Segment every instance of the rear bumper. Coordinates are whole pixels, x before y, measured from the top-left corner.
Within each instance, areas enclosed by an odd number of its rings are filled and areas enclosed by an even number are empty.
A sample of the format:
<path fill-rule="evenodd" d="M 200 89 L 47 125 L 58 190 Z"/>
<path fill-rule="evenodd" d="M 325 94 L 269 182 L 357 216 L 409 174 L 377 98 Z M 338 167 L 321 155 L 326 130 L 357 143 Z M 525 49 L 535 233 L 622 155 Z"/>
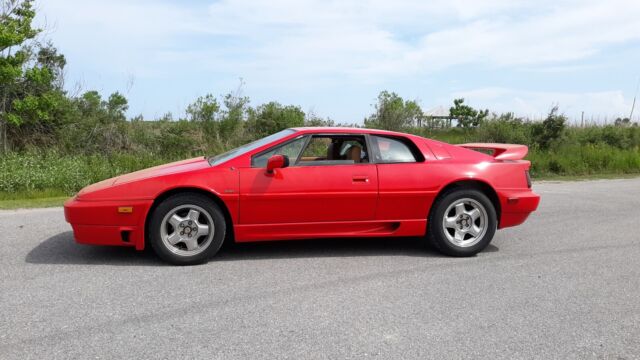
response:
<path fill-rule="evenodd" d="M 525 191 L 519 190 L 514 191 L 502 191 L 499 195 L 501 206 L 501 216 L 499 222 L 498 228 L 504 228 L 518 225 L 523 223 L 531 213 L 537 209 L 540 201 L 540 196 L 529 189 Z"/>
<path fill-rule="evenodd" d="M 144 227 L 146 216 L 152 204 L 152 200 L 116 201 L 84 201 L 73 198 L 64 203 L 65 220 L 71 224 L 74 234 L 75 241 L 82 244 L 126 246 L 132 246 L 139 250 L 144 249 Z M 131 207 L 131 212 L 125 213 L 119 212 L 119 207 Z"/>

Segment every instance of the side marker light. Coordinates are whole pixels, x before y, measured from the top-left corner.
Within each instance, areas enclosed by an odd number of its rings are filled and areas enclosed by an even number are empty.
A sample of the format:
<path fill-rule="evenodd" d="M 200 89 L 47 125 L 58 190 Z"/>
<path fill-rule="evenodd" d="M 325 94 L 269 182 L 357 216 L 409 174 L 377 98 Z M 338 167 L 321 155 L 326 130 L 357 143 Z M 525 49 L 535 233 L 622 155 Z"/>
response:
<path fill-rule="evenodd" d="M 127 206 L 125 207 L 118 207 L 118 213 L 132 213 L 133 211 L 133 207 L 131 206 Z"/>

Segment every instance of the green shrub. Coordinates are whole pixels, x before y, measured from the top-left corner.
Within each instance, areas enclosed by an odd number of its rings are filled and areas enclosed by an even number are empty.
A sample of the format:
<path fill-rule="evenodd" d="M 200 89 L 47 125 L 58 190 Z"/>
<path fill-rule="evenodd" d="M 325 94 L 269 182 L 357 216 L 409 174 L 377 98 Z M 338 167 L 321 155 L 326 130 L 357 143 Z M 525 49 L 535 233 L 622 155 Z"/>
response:
<path fill-rule="evenodd" d="M 531 123 L 526 123 L 521 119 L 516 117 L 511 113 L 507 113 L 493 119 L 485 120 L 478 128 L 475 134 L 476 141 L 503 143 L 510 143 L 532 145 L 531 127 Z"/>
<path fill-rule="evenodd" d="M 532 123 L 531 141 L 541 148 L 543 149 L 547 149 L 560 140 L 564 133 L 566 125 L 566 116 L 558 114 L 558 108 L 556 105 L 550 112 L 545 120 L 539 123 Z"/>

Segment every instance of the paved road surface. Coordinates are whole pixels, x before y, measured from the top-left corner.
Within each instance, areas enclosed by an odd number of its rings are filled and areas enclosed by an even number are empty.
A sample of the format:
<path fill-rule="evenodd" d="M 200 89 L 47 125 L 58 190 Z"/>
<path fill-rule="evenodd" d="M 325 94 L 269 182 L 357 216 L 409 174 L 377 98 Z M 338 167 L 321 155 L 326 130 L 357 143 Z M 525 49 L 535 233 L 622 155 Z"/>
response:
<path fill-rule="evenodd" d="M 618 180 L 537 184 L 533 187 L 543 196 L 540 210 L 523 226 L 498 232 L 492 245 L 477 257 L 462 259 L 444 257 L 423 247 L 417 239 L 331 240 L 235 245 L 224 249 L 218 258 L 206 265 L 193 267 L 166 267 L 150 253 L 137 253 L 131 249 L 82 246 L 73 243 L 69 225 L 64 222 L 61 209 L 0 211 L 0 359 L 133 358 L 205 358 L 209 359 L 256 358 L 328 358 L 433 359 L 452 358 L 625 358 L 640 358 L 640 179 Z"/>

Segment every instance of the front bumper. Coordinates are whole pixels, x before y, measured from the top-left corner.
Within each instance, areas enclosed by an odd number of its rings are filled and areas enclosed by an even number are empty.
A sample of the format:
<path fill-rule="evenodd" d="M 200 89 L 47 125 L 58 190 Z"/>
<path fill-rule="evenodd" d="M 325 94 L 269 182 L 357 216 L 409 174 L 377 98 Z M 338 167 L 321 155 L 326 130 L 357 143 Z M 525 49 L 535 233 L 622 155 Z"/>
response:
<path fill-rule="evenodd" d="M 73 198 L 65 202 L 64 206 L 65 220 L 71 224 L 76 242 L 83 244 L 101 245 L 132 246 L 139 250 L 144 249 L 145 227 L 145 220 L 148 212 L 153 202 L 152 200 L 135 200 L 83 201 L 77 198 Z M 131 208 L 129 213 L 120 211 L 122 207 Z"/>
<path fill-rule="evenodd" d="M 519 190 L 514 191 L 501 191 L 499 195 L 501 206 L 501 213 L 498 228 L 504 228 L 522 224 L 529 216 L 532 212 L 536 210 L 540 201 L 540 196 L 529 189 L 525 191 Z"/>

